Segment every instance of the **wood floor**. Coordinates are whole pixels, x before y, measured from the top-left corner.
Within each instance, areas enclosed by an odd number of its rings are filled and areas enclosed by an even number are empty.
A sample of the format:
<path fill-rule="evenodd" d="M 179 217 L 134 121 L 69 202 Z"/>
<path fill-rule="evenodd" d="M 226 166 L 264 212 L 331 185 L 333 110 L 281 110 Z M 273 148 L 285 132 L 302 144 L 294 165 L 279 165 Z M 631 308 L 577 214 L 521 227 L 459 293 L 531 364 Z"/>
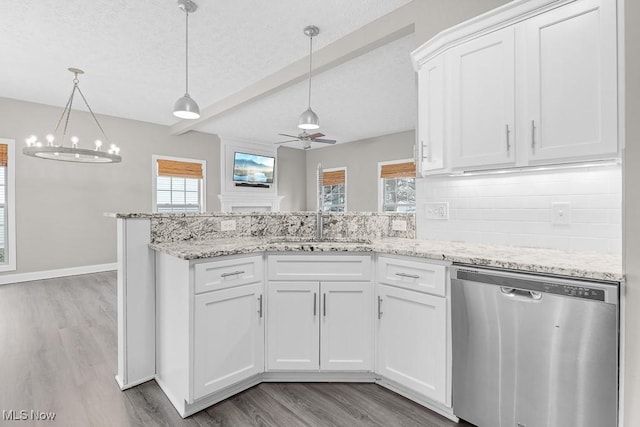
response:
<path fill-rule="evenodd" d="M 122 393 L 113 379 L 117 369 L 116 296 L 116 272 L 94 274 L 0 286 L 0 425 L 39 426 L 269 426 L 279 427 L 294 426 L 404 426 L 441 427 L 458 425 L 416 404 L 374 384 L 278 383 L 262 384 L 183 420 L 153 380 Z M 36 421 L 32 412 L 55 412 L 55 421 Z M 28 419 L 17 421 L 6 421 L 11 414 Z"/>

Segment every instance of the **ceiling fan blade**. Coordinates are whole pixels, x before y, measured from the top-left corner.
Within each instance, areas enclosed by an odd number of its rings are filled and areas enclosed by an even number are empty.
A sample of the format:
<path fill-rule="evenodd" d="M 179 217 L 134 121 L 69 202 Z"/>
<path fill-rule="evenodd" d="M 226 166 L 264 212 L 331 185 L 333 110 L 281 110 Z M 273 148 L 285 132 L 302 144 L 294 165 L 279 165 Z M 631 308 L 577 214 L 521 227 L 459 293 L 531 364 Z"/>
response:
<path fill-rule="evenodd" d="M 287 137 L 294 138 L 298 139 L 298 136 L 285 134 L 279 133 L 278 135 Z"/>
<path fill-rule="evenodd" d="M 336 142 L 336 140 L 324 139 L 315 139 L 314 142 L 317 142 L 331 144 L 335 144 Z"/>
<path fill-rule="evenodd" d="M 323 133 L 317 132 L 319 133 L 311 134 L 306 137 L 312 140 L 313 140 L 320 137 L 325 136 Z"/>
<path fill-rule="evenodd" d="M 298 139 L 294 139 L 293 140 L 289 140 L 277 142 L 273 143 L 275 144 L 281 144 L 291 142 L 298 141 Z"/>

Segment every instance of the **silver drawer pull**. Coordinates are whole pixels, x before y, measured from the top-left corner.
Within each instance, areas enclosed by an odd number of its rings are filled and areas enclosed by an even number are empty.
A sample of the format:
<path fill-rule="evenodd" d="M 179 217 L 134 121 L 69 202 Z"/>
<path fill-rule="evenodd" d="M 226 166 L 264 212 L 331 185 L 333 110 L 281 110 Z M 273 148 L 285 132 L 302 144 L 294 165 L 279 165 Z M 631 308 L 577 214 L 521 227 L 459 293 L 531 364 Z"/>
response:
<path fill-rule="evenodd" d="M 226 273 L 221 274 L 222 279 L 223 278 L 227 277 L 232 276 L 243 274 L 246 272 L 244 271 L 236 271 L 232 272 Z"/>
<path fill-rule="evenodd" d="M 418 279 L 421 277 L 419 275 L 415 275 L 406 273 L 399 272 L 394 274 L 398 275 L 397 276 L 409 278 Z"/>

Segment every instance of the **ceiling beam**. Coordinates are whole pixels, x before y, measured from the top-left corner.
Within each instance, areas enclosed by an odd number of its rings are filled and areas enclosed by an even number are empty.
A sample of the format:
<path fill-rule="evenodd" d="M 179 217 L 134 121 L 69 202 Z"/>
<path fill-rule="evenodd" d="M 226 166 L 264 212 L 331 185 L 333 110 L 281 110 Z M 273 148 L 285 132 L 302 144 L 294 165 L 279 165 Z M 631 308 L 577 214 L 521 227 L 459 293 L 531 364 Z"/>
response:
<path fill-rule="evenodd" d="M 335 67 L 352 59 L 414 32 L 414 26 L 416 18 L 416 1 L 412 1 L 404 6 L 380 18 L 320 49 L 313 53 L 314 63 L 314 72 L 319 73 Z M 172 125 L 170 129 L 170 135 L 180 135 L 192 130 L 197 130 L 199 126 L 230 110 L 268 95 L 305 80 L 308 75 L 308 55 L 274 73 L 202 109 L 200 118 L 195 120 L 182 120 Z"/>

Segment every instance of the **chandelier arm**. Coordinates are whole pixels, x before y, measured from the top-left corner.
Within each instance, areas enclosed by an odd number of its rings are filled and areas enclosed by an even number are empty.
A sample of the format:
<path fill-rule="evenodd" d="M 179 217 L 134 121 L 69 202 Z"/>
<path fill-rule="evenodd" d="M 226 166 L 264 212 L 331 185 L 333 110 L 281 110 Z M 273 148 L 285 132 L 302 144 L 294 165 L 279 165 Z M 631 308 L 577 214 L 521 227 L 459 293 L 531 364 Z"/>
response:
<path fill-rule="evenodd" d="M 90 113 L 97 125 L 100 130 L 108 143 L 112 143 L 111 142 L 105 132 L 91 108 L 88 103 L 78 85 L 77 89 Z"/>
<path fill-rule="evenodd" d="M 55 127 L 54 134 L 57 133 L 58 130 L 63 118 L 67 112 L 67 110 L 70 110 L 70 106 L 72 102 L 75 90 L 75 83 L 74 86 L 72 90 L 69 98 L 63 110 Z"/>
<path fill-rule="evenodd" d="M 67 113 L 63 130 L 63 134 L 62 138 L 61 145 L 64 145 L 64 140 L 66 135 L 72 107 L 74 94 L 76 90 L 78 87 L 77 81 L 74 81 L 74 86 L 68 106 Z"/>

